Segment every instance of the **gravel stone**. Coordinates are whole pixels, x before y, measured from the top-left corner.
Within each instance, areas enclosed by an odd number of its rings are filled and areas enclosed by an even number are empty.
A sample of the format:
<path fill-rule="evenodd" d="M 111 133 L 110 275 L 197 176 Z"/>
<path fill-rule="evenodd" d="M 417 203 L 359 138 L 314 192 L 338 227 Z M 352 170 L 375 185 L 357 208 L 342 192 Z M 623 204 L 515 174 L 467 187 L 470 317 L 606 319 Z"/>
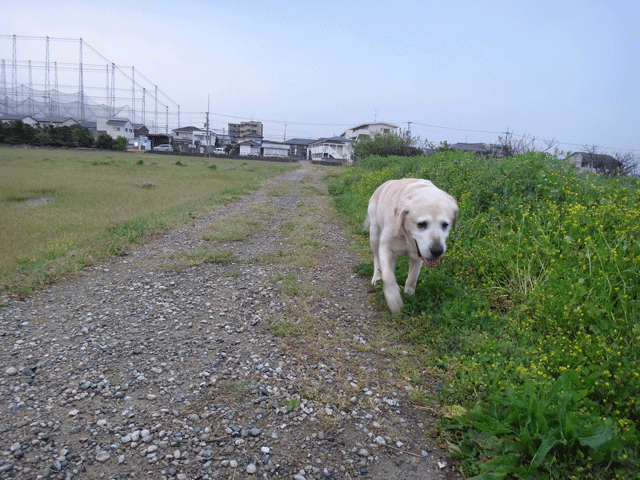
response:
<path fill-rule="evenodd" d="M 409 383 L 395 374 L 392 355 L 373 347 L 381 314 L 371 300 L 369 279 L 354 274 L 354 266 L 362 261 L 339 223 L 322 179 L 335 171 L 303 161 L 300 169 L 263 182 L 259 189 L 233 203 L 194 213 L 188 223 L 129 250 L 127 254 L 84 269 L 30 296 L 0 299 L 0 415 L 4 432 L 0 452 L 0 480 L 15 478 L 69 479 L 74 478 L 155 478 L 159 479 L 286 478 L 310 480 L 359 477 L 389 480 L 451 480 L 460 478 L 447 455 L 427 438 L 433 419 L 428 412 L 411 405 Z M 256 222 L 256 232 L 242 240 L 207 240 L 218 226 L 241 219 Z M 174 259 L 201 252 L 225 251 L 230 260 L 175 267 Z M 235 169 L 250 168 L 239 159 Z"/>

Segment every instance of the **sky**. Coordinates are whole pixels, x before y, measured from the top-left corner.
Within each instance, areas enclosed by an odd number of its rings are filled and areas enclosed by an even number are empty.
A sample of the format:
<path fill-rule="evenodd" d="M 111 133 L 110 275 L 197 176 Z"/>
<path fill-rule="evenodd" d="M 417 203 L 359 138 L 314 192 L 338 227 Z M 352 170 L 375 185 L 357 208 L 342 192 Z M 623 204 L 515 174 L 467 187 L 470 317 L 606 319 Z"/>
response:
<path fill-rule="evenodd" d="M 13 35 L 17 35 L 16 59 L 44 62 L 46 36 L 57 39 L 83 39 L 83 65 L 107 65 L 106 59 L 129 73 L 134 66 L 137 81 L 149 80 L 147 91 L 157 85 L 161 104 L 170 107 L 169 130 L 179 126 L 204 126 L 207 110 L 213 131 L 226 130 L 228 122 L 263 121 L 265 139 L 317 138 L 337 135 L 358 124 L 376 121 L 393 123 L 425 142 L 494 142 L 507 130 L 517 135 L 550 141 L 562 151 L 579 151 L 590 145 L 605 153 L 640 151 L 640 0 L 578 1 L 322 1 L 318 0 L 226 1 L 50 1 L 2 1 L 0 20 L 0 59 L 4 59 L 8 84 L 12 78 Z M 50 41 L 50 62 L 60 62 L 60 76 L 72 74 L 77 90 L 78 68 L 62 69 L 63 64 L 79 63 L 79 41 Z M 95 85 L 92 95 L 107 98 L 108 73 L 100 69 L 85 72 L 84 86 Z M 152 98 L 146 98 L 146 124 L 155 121 Z M 115 81 L 125 97 L 131 86 L 124 77 Z M 32 82 L 44 84 L 43 69 L 34 69 Z M 26 80 L 27 68 L 21 68 L 18 77 Z M 164 129 L 165 117 L 162 106 L 159 123 Z"/>

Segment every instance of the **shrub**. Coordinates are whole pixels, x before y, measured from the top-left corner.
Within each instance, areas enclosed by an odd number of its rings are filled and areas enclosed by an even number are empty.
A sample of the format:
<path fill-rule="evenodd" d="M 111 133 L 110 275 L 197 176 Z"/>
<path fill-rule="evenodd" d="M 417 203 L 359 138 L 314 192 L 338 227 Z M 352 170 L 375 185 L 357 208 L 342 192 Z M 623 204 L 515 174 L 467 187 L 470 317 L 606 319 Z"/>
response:
<path fill-rule="evenodd" d="M 114 146 L 114 139 L 109 135 L 105 133 L 102 133 L 98 136 L 95 144 L 96 148 L 106 150 L 112 150 Z"/>
<path fill-rule="evenodd" d="M 373 155 L 377 155 L 383 157 L 394 156 L 412 156 L 421 155 L 423 152 L 415 146 L 420 139 L 412 137 L 408 134 L 398 134 L 389 132 L 382 134 L 376 134 L 372 137 L 368 136 L 362 136 L 352 143 L 352 147 L 354 155 L 357 159 L 363 159 Z"/>

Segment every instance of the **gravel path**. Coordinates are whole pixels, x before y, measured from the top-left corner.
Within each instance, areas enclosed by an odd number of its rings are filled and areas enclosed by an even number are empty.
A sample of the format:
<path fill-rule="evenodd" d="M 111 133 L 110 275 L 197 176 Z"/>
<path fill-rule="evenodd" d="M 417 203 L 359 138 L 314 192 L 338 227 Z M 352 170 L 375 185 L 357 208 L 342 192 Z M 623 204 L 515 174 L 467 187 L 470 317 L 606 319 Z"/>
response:
<path fill-rule="evenodd" d="M 376 339 L 377 311 L 369 299 L 368 280 L 355 275 L 352 268 L 359 260 L 350 250 L 345 233 L 338 223 L 321 180 L 326 170 L 304 161 L 300 169 L 271 180 L 243 200 L 202 214 L 188 224 L 98 266 L 89 268 L 26 299 L 9 301 L 0 310 L 0 479 L 16 478 L 83 479 L 240 479 L 249 478 L 430 480 L 459 478 L 447 457 L 426 436 L 433 417 L 410 402 L 408 382 L 394 376 L 391 356 L 381 352 Z M 226 225 L 249 218 L 258 227 L 242 241 L 203 240 Z M 226 261 L 180 267 L 180 259 L 201 251 L 224 252 Z"/>

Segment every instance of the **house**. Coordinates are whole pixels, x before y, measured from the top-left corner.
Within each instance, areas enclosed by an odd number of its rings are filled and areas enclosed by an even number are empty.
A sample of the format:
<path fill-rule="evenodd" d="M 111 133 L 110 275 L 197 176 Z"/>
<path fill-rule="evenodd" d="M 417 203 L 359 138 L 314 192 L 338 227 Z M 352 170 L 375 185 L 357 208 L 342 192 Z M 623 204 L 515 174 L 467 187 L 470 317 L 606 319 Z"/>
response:
<path fill-rule="evenodd" d="M 307 158 L 307 150 L 310 144 L 316 140 L 310 139 L 305 139 L 295 138 L 285 141 L 284 143 L 289 146 L 289 153 L 291 157 L 296 158 Z"/>
<path fill-rule="evenodd" d="M 383 122 L 374 122 L 372 123 L 364 123 L 351 128 L 345 131 L 341 136 L 351 140 L 356 140 L 360 137 L 365 135 L 371 137 L 377 134 L 396 133 L 399 128 L 397 125 Z"/>
<path fill-rule="evenodd" d="M 260 148 L 261 155 L 264 157 L 289 157 L 289 145 L 283 143 L 275 142 L 263 142 Z"/>
<path fill-rule="evenodd" d="M 476 154 L 485 155 L 489 155 L 493 150 L 485 144 L 481 143 L 457 143 L 450 146 L 450 150 L 458 150 L 466 152 L 471 152 Z"/>
<path fill-rule="evenodd" d="M 6 114 L 0 116 L 0 122 L 7 123 L 13 121 L 22 121 L 22 123 L 36 127 L 38 126 L 38 121 L 34 118 L 32 116 L 15 114 Z"/>
<path fill-rule="evenodd" d="M 105 133 L 109 135 L 114 139 L 120 136 L 127 138 L 128 140 L 134 138 L 134 131 L 133 126 L 127 118 L 119 117 L 99 117 L 96 121 L 96 133 L 99 134 Z"/>
<path fill-rule="evenodd" d="M 211 145 L 215 145 L 215 134 L 210 131 L 207 137 L 207 131 L 194 126 L 186 126 L 188 127 L 183 127 L 172 130 L 174 142 L 182 146 L 194 147 Z"/>
<path fill-rule="evenodd" d="M 133 125 L 134 133 L 134 137 L 136 138 L 141 136 L 146 136 L 149 134 L 149 130 L 144 124 L 136 123 L 135 123 L 131 125 Z"/>
<path fill-rule="evenodd" d="M 585 152 L 575 152 L 567 159 L 572 162 L 582 171 L 590 171 L 596 173 L 606 173 L 615 172 L 617 169 L 622 167 L 622 163 L 611 155 L 600 154 Z"/>
<path fill-rule="evenodd" d="M 248 140 L 239 143 L 239 156 L 259 156 L 260 154 L 261 144 L 252 140 Z"/>
<path fill-rule="evenodd" d="M 36 117 L 37 122 L 39 127 L 44 128 L 50 126 L 57 127 L 76 125 L 80 123 L 71 117 L 51 116 L 46 116 L 44 117 Z"/>
<path fill-rule="evenodd" d="M 95 135 L 97 132 L 97 122 L 95 121 L 85 121 L 80 121 L 80 125 L 86 128 L 90 131 Z"/>
<path fill-rule="evenodd" d="M 307 151 L 308 157 L 312 162 L 339 164 L 348 164 L 352 163 L 351 140 L 341 136 L 320 139 L 310 143 Z"/>

